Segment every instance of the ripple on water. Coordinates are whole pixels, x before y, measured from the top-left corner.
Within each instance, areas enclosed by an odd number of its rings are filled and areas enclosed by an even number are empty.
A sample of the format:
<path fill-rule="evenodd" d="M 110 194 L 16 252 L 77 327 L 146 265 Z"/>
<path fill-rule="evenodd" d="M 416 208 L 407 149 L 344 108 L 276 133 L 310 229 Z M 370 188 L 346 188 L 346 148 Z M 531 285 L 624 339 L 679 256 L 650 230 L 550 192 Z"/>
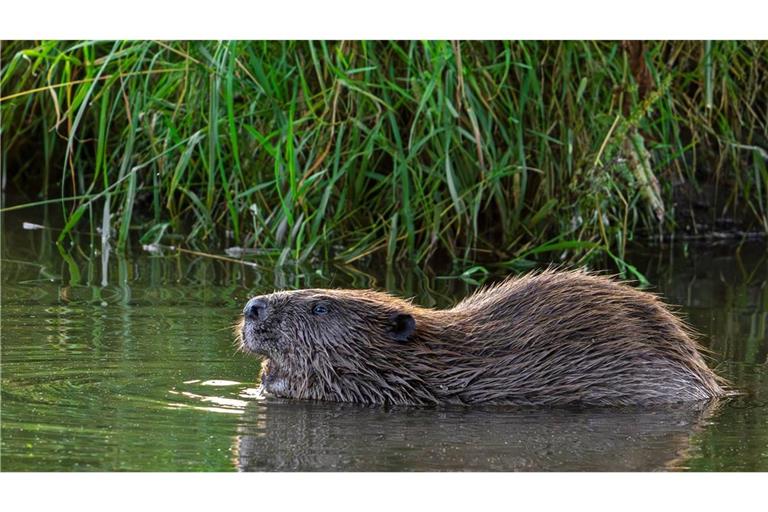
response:
<path fill-rule="evenodd" d="M 222 379 L 211 379 L 207 380 L 194 379 L 182 382 L 183 389 L 174 388 L 167 391 L 173 397 L 166 405 L 171 408 L 188 408 L 211 412 L 233 414 L 242 414 L 248 402 L 239 398 L 244 384 L 240 382 Z M 227 388 L 228 393 L 219 395 L 203 394 L 206 389 L 211 387 L 220 388 Z M 201 390 L 197 392 L 190 391 L 190 389 Z"/>

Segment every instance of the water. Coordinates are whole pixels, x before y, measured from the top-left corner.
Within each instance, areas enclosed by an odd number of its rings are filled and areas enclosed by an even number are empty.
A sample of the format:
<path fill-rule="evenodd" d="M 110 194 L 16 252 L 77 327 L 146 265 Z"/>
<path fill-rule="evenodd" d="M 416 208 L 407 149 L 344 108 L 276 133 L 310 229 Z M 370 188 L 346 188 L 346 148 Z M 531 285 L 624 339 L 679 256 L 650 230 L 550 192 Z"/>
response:
<path fill-rule="evenodd" d="M 765 246 L 758 243 L 663 247 L 637 251 L 629 258 L 669 300 L 679 304 L 715 354 L 717 368 L 747 394 L 723 403 L 640 408 L 569 410 L 490 408 L 390 408 L 255 398 L 254 391 L 259 360 L 235 351 L 230 330 L 246 297 L 284 287 L 338 286 L 391 288 L 428 305 L 447 306 L 474 288 L 458 279 L 441 279 L 410 269 L 387 274 L 383 269 L 320 266 L 288 270 L 258 269 L 192 255 L 159 256 L 141 252 L 104 258 L 89 248 L 90 238 L 82 235 L 80 245 L 60 254 L 52 240 L 56 232 L 20 230 L 22 217 L 6 215 L 2 241 L 2 431 L 0 463 L 3 471 L 322 470 L 647 470 L 768 470 L 768 265 Z"/>

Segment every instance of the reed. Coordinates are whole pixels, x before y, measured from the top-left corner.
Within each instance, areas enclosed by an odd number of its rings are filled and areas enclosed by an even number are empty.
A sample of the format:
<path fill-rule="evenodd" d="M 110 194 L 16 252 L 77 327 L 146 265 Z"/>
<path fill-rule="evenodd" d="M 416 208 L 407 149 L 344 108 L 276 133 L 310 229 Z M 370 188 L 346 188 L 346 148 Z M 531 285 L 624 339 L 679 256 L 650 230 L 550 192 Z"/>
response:
<path fill-rule="evenodd" d="M 173 236 L 192 247 L 251 247 L 283 263 L 329 256 L 349 263 L 377 253 L 391 263 L 406 258 L 421 264 L 435 255 L 465 262 L 496 262 L 517 269 L 540 257 L 581 261 L 607 253 L 625 273 L 624 250 L 633 238 L 676 230 L 674 187 L 683 182 L 695 188 L 711 182 L 722 190 L 723 208 L 768 231 L 766 152 L 768 144 L 768 42 L 648 42 L 639 49 L 616 42 L 383 42 L 44 41 L 3 43 L 0 77 L 2 117 L 2 165 L 10 186 L 27 194 L 21 204 L 4 205 L 6 209 L 42 201 L 59 202 L 65 219 L 60 242 L 74 229 L 112 228 L 112 242 L 119 250 L 131 243 L 133 230 L 147 243 Z"/>

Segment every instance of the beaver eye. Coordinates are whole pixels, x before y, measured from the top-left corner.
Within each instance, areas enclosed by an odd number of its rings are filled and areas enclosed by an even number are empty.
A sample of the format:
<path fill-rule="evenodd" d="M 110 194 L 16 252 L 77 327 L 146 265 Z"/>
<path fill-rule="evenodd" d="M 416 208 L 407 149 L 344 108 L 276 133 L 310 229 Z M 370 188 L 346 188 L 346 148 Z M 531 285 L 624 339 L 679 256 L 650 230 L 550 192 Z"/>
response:
<path fill-rule="evenodd" d="M 312 312 L 312 314 L 315 315 L 319 316 L 326 315 L 328 312 L 328 307 L 325 305 L 321 304 L 317 304 L 313 307 Z"/>

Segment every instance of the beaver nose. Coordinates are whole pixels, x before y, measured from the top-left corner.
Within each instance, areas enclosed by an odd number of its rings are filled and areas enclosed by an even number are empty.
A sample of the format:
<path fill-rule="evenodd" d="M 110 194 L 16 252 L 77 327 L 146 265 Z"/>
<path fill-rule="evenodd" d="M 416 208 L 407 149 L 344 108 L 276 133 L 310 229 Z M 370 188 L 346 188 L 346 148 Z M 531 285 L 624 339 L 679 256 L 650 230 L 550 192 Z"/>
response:
<path fill-rule="evenodd" d="M 267 302 L 263 299 L 258 297 L 254 297 L 248 301 L 243 311 L 246 318 L 253 320 L 263 320 L 267 315 Z"/>

